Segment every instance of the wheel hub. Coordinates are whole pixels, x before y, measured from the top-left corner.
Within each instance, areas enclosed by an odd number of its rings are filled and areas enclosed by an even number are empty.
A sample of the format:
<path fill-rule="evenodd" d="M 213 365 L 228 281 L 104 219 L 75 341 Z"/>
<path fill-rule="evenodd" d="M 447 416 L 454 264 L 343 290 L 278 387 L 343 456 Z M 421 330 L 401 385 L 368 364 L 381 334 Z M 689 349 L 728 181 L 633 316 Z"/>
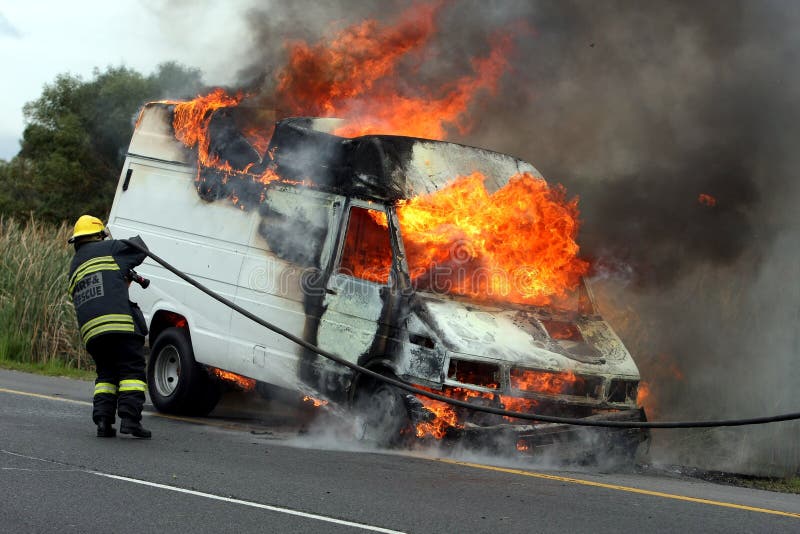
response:
<path fill-rule="evenodd" d="M 179 351 L 172 345 L 166 345 L 156 356 L 156 360 L 154 368 L 154 384 L 157 391 L 161 396 L 168 397 L 174 393 L 179 383 L 181 369 Z"/>

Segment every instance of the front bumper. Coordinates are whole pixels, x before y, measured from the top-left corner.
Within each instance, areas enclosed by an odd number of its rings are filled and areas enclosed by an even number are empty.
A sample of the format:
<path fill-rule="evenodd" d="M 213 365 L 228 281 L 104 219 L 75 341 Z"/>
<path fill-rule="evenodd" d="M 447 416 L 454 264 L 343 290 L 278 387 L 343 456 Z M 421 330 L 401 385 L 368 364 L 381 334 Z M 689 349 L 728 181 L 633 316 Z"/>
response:
<path fill-rule="evenodd" d="M 616 457 L 632 460 L 641 446 L 649 441 L 649 429 L 630 428 L 588 427 L 556 423 L 518 424 L 504 424 L 483 426 L 467 423 L 462 428 L 454 429 L 448 433 L 448 439 L 454 439 L 479 446 L 499 447 L 505 450 L 513 447 L 523 455 L 536 456 L 553 452 L 557 453 L 558 459 L 568 462 L 587 462 L 595 459 Z M 645 422 L 647 416 L 642 408 L 602 413 L 582 418 L 583 421 L 599 420 Z"/>

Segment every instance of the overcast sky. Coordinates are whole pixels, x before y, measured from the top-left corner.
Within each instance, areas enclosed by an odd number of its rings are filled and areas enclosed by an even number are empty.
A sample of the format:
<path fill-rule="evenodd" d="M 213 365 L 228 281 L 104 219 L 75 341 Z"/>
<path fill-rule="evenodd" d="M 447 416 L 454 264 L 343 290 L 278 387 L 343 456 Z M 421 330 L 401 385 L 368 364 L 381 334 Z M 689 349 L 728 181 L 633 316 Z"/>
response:
<path fill-rule="evenodd" d="M 0 64 L 2 68 L 0 110 L 0 158 L 9 159 L 17 153 L 24 126 L 22 108 L 25 103 L 38 97 L 44 84 L 52 82 L 57 74 L 67 72 L 89 79 L 95 67 L 104 68 L 110 65 L 125 65 L 148 75 L 159 62 L 174 60 L 203 70 L 205 82 L 213 84 L 230 82 L 234 75 L 230 60 L 245 43 L 235 37 L 243 26 L 248 0 L 221 2 L 178 0 L 76 0 L 69 2 L 50 0 L 0 0 Z M 182 17 L 181 5 L 192 6 Z"/>

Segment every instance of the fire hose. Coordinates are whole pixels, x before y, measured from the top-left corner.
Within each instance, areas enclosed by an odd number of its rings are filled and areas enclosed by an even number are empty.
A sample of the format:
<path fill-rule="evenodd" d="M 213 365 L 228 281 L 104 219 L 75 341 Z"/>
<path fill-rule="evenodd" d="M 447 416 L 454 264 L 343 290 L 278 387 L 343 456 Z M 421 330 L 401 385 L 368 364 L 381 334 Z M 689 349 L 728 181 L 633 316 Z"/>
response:
<path fill-rule="evenodd" d="M 206 287 L 147 249 L 129 240 L 122 240 L 122 242 L 146 255 L 179 278 L 235 311 L 262 326 L 317 354 L 357 372 L 410 393 L 471 410 L 519 419 L 578 426 L 618 428 L 659 428 L 664 429 L 726 427 L 762 424 L 800 419 L 800 412 L 753 418 L 700 421 L 674 421 L 652 422 L 588 420 L 510 411 L 495 407 L 474 405 L 467 402 L 437 394 L 360 366 L 312 344 L 301 338 L 259 317 Z"/>

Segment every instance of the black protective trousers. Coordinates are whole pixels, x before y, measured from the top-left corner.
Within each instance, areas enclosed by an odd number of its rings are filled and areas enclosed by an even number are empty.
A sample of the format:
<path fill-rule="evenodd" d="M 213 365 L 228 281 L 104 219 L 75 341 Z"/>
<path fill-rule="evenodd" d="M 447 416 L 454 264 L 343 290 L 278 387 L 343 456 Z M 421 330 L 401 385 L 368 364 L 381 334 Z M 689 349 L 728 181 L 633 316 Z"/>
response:
<path fill-rule="evenodd" d="M 145 398 L 146 383 L 144 351 L 144 338 L 138 335 L 123 333 L 106 333 L 91 339 L 86 346 L 96 365 L 97 375 L 93 400 L 93 420 L 96 424 L 100 418 L 106 418 L 113 423 L 117 412 L 121 418 L 139 422 Z"/>

